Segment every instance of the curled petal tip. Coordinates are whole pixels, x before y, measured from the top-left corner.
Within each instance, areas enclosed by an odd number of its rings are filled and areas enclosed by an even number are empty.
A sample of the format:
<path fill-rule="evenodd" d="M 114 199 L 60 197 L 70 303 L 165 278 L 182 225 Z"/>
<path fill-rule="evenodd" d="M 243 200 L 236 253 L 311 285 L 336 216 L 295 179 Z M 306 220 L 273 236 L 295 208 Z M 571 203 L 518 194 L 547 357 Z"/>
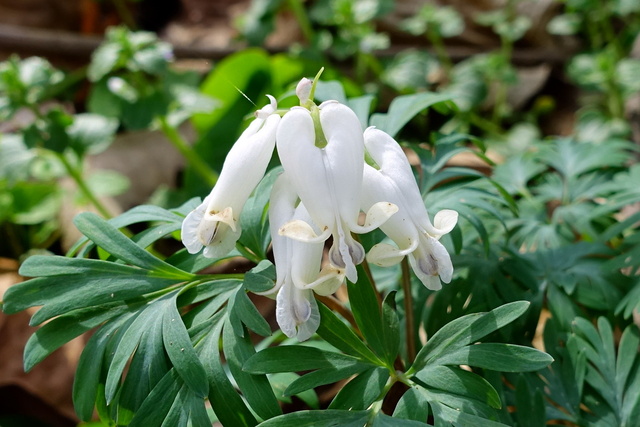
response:
<path fill-rule="evenodd" d="M 236 229 L 236 221 L 233 216 L 233 210 L 231 207 L 227 207 L 219 212 L 211 211 L 207 212 L 204 216 L 203 221 L 212 222 L 216 223 L 221 222 L 228 225 L 235 233 Z"/>
<path fill-rule="evenodd" d="M 331 233 L 327 226 L 320 235 L 316 234 L 312 226 L 306 222 L 301 220 L 293 220 L 286 223 L 278 229 L 278 234 L 301 242 L 314 243 L 324 242 L 329 236 Z"/>
<path fill-rule="evenodd" d="M 391 245 L 380 243 L 373 246 L 368 253 L 366 259 L 371 263 L 383 267 L 387 267 L 398 264 L 404 257 L 404 254 L 397 248 Z"/>
<path fill-rule="evenodd" d="M 399 211 L 399 207 L 393 203 L 387 202 L 378 202 L 373 205 L 367 212 L 365 221 L 364 230 L 370 231 L 381 226 L 392 216 Z"/>
<path fill-rule="evenodd" d="M 442 234 L 446 234 L 450 232 L 454 228 L 457 223 L 458 218 L 458 214 L 456 211 L 447 209 L 437 212 L 434 218 L 434 227 Z"/>
<path fill-rule="evenodd" d="M 277 102 L 275 98 L 271 95 L 265 95 L 269 98 L 270 102 L 270 103 L 254 113 L 255 117 L 261 119 L 265 119 L 270 115 L 274 113 L 277 109 Z"/>

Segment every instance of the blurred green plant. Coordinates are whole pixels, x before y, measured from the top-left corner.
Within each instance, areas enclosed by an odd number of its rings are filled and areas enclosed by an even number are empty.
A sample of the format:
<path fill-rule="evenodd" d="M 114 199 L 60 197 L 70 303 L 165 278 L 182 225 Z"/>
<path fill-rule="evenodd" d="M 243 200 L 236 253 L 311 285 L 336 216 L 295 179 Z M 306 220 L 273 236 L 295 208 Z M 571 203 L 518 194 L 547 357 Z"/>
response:
<path fill-rule="evenodd" d="M 630 131 L 629 125 L 625 120 L 625 102 L 640 91 L 640 85 L 637 76 L 640 71 L 640 59 L 629 57 L 640 30 L 640 5 L 636 2 L 624 0 L 616 0 L 607 2 L 584 0 L 557 0 L 565 5 L 564 12 L 554 17 L 549 23 L 548 30 L 553 34 L 567 36 L 571 35 L 581 37 L 584 41 L 586 51 L 580 53 L 572 58 L 567 67 L 568 76 L 586 92 L 583 109 L 578 113 L 577 136 L 581 139 L 594 139 L 603 140 L 614 137 L 627 137 Z"/>
<path fill-rule="evenodd" d="M 57 216 L 62 200 L 63 191 L 58 183 L 59 177 L 68 176 L 73 179 L 85 203 L 90 203 L 103 215 L 110 216 L 109 211 L 98 198 L 98 194 L 117 194 L 125 190 L 128 184 L 125 178 L 112 172 L 103 171 L 86 178 L 84 171 L 84 159 L 86 155 L 102 151 L 111 143 L 117 128 L 117 121 L 100 115 L 88 113 L 72 114 L 67 105 L 55 98 L 68 84 L 64 73 L 55 69 L 45 60 L 36 57 L 23 60 L 13 57 L 0 64 L 0 119 L 4 121 L 10 132 L 0 135 L 0 197 L 3 206 L 0 222 L 5 238 L 12 247 L 7 255 L 18 256 L 32 248 L 48 248 L 57 237 L 59 226 Z"/>

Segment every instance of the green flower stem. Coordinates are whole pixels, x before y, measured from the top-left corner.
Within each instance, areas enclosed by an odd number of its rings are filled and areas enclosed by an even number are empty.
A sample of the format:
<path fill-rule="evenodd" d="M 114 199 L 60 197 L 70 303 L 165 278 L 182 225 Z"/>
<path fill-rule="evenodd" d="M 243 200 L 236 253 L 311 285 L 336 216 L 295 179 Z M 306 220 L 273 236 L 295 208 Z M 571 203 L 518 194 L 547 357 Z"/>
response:
<path fill-rule="evenodd" d="M 212 187 L 216 184 L 219 175 L 214 171 L 204 162 L 184 139 L 175 128 L 170 125 L 165 116 L 159 116 L 159 121 L 161 129 L 164 134 L 174 146 L 184 157 L 190 165 L 194 168 L 195 172 L 199 175 Z"/>
<path fill-rule="evenodd" d="M 262 258 L 261 258 L 250 251 L 245 247 L 239 243 L 236 243 L 236 248 L 241 254 L 243 256 L 252 262 L 256 264 L 259 264 L 262 260 Z"/>
<path fill-rule="evenodd" d="M 342 316 L 352 327 L 355 333 L 361 338 L 363 338 L 362 332 L 360 330 L 351 311 L 344 306 L 338 299 L 333 296 L 322 296 L 318 294 L 315 294 L 315 298 L 319 301 L 326 305 L 330 309 L 336 312 Z"/>
<path fill-rule="evenodd" d="M 112 218 L 112 214 L 87 185 L 82 175 L 82 172 L 80 168 L 74 167 L 65 156 L 63 153 L 56 153 L 57 156 L 65 168 L 65 169 L 77 185 L 82 194 L 86 197 L 97 210 L 99 214 L 103 216 L 106 220 Z"/>
<path fill-rule="evenodd" d="M 124 0 L 112 0 L 112 4 L 113 4 L 120 18 L 127 27 L 132 30 L 137 30 L 137 25 L 134 18 L 126 4 Z"/>
<path fill-rule="evenodd" d="M 296 18 L 296 20 L 307 42 L 311 44 L 315 38 L 315 36 L 313 28 L 301 0 L 289 0 L 289 6 Z"/>
<path fill-rule="evenodd" d="M 451 74 L 451 70 L 453 69 L 453 62 L 449 56 L 442 38 L 438 32 L 434 30 L 429 26 L 426 33 L 427 38 L 432 45 L 435 51 L 436 55 L 438 59 L 441 64 L 446 76 L 449 78 Z"/>
<path fill-rule="evenodd" d="M 401 261 L 402 279 L 402 285 L 404 296 L 405 321 L 407 349 L 407 359 L 409 363 L 412 363 L 416 355 L 415 330 L 415 322 L 413 310 L 413 303 L 411 289 L 411 274 L 407 258 L 406 257 Z"/>

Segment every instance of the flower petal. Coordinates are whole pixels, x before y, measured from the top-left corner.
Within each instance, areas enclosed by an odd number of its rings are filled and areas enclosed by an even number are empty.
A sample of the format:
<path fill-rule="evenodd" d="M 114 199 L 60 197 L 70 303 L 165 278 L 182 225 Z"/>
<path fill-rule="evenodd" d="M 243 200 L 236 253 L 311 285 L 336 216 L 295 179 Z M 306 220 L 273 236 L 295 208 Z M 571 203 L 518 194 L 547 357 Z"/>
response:
<path fill-rule="evenodd" d="M 296 336 L 300 342 L 312 337 L 319 325 L 320 318 L 316 301 L 311 290 L 304 290 L 298 289 L 290 283 L 285 283 L 278 293 L 276 300 L 276 320 L 283 333 L 290 338 Z"/>
<path fill-rule="evenodd" d="M 188 214 L 183 221 L 181 228 L 181 238 L 184 245 L 189 253 L 192 254 L 198 253 L 204 245 L 204 243 L 199 236 L 199 228 L 205 212 L 208 201 L 206 198 L 202 203 Z M 211 236 L 215 231 L 216 230 L 211 230 Z"/>
<path fill-rule="evenodd" d="M 333 210 L 332 196 L 327 183 L 328 179 L 323 158 L 325 153 L 315 145 L 315 134 L 313 121 L 310 113 L 307 109 L 300 107 L 294 107 L 283 117 L 277 130 L 276 136 L 278 153 L 283 167 L 289 177 L 292 185 L 309 212 L 314 222 L 321 228 L 327 227 L 332 228 L 335 222 L 335 214 Z"/>
<path fill-rule="evenodd" d="M 218 211 L 230 206 L 239 215 L 246 201 L 254 189 L 263 177 L 274 150 L 276 132 L 281 118 L 275 114 L 268 117 L 259 130 L 252 134 L 247 134 L 248 130 L 241 136 L 228 153 L 216 184 L 211 192 L 208 209 Z M 255 119 L 254 122 L 258 123 L 263 120 Z"/>
<path fill-rule="evenodd" d="M 367 233 L 379 227 L 384 223 L 399 210 L 398 206 L 392 203 L 386 202 L 377 202 L 368 210 L 365 219 L 364 225 L 357 227 L 353 230 L 360 234 Z"/>
<path fill-rule="evenodd" d="M 302 220 L 293 220 L 286 223 L 279 228 L 278 234 L 301 242 L 310 243 L 320 243 L 326 241 L 331 234 L 331 231 L 327 226 L 322 233 L 318 235 L 310 224 Z"/>
<path fill-rule="evenodd" d="M 454 228 L 457 223 L 458 217 L 458 213 L 453 210 L 446 209 L 440 211 L 435 215 L 434 220 L 434 226 L 438 231 L 439 235 L 443 235 L 448 233 Z"/>
<path fill-rule="evenodd" d="M 445 247 L 434 237 L 427 235 L 422 237 L 419 246 L 410 256 L 411 265 L 415 273 L 425 286 L 433 290 L 437 290 L 441 288 L 440 279 L 447 284 L 451 281 L 453 270 L 453 266 L 449 255 Z M 437 283 L 434 278 L 438 278 Z"/>

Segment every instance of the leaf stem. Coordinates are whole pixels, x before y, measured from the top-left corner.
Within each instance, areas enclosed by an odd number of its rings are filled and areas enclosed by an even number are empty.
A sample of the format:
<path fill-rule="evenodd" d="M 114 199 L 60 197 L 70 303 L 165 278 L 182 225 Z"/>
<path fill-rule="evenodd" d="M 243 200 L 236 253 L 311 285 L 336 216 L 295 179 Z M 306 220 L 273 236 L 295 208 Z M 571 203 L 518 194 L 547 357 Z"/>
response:
<path fill-rule="evenodd" d="M 112 218 L 112 215 L 106 207 L 97 197 L 87 185 L 80 170 L 72 165 L 63 153 L 59 153 L 55 153 L 65 168 L 65 169 L 77 185 L 82 194 L 86 197 L 102 216 L 106 219 Z"/>
<path fill-rule="evenodd" d="M 120 18 L 127 27 L 131 30 L 137 30 L 137 25 L 134 18 L 126 4 L 124 0 L 112 0 L 112 4 L 113 4 Z"/>
<path fill-rule="evenodd" d="M 407 359 L 409 363 L 412 363 L 416 355 L 415 330 L 415 323 L 413 309 L 413 303 L 411 289 L 411 276 L 408 262 L 406 257 L 401 261 L 402 279 L 402 286 L 404 294 L 405 324 L 407 348 Z"/>
<path fill-rule="evenodd" d="M 218 174 L 214 171 L 204 162 L 184 139 L 174 127 L 169 124 L 167 118 L 163 116 L 158 117 L 161 129 L 164 134 L 174 146 L 194 169 L 196 173 L 200 175 L 207 183 L 209 185 L 213 187 L 216 183 L 218 179 Z"/>
<path fill-rule="evenodd" d="M 316 299 L 320 301 L 324 304 L 330 309 L 338 313 L 347 320 L 359 337 L 360 336 L 362 339 L 362 334 L 358 327 L 353 315 L 339 300 L 334 297 L 330 296 L 322 296 L 318 294 L 315 294 Z"/>

